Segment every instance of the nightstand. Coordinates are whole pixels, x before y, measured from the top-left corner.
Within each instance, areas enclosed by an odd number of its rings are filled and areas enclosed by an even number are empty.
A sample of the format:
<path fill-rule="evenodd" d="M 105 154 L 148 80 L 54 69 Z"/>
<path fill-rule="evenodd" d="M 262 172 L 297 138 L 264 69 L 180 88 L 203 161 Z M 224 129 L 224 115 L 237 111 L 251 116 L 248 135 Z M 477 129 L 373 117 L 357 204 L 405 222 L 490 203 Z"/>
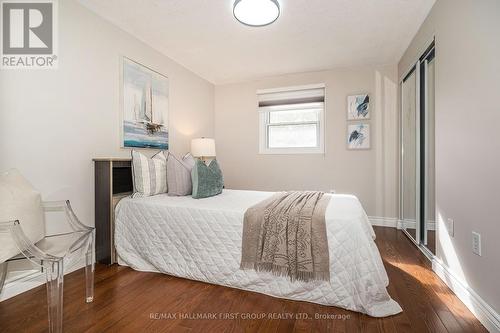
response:
<path fill-rule="evenodd" d="M 111 158 L 94 158 L 95 184 L 95 216 L 96 238 L 96 262 L 110 265 L 117 262 L 116 253 L 114 246 L 114 215 L 115 207 L 121 199 L 132 194 L 133 188 L 131 159 Z"/>

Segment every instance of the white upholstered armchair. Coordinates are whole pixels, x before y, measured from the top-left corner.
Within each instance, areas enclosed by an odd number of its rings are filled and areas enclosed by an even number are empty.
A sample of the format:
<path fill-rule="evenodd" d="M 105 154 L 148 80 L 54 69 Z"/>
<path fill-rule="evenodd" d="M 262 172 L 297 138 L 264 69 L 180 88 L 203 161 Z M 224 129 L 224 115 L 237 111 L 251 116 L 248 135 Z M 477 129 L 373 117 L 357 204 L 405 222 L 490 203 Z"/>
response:
<path fill-rule="evenodd" d="M 15 169 L 4 173 L 0 174 L 0 292 L 4 283 L 7 272 L 9 261 L 25 257 L 37 266 L 45 273 L 47 281 L 47 295 L 49 332 L 62 332 L 63 314 L 63 289 L 64 271 L 68 269 L 75 264 L 79 263 L 84 259 L 85 265 L 86 287 L 85 302 L 93 302 L 94 288 L 95 228 L 84 225 L 80 222 L 73 211 L 69 201 L 42 202 L 40 196 L 22 176 Z M 58 212 L 64 215 L 70 231 L 61 234 L 45 235 L 45 222 L 49 212 Z"/>

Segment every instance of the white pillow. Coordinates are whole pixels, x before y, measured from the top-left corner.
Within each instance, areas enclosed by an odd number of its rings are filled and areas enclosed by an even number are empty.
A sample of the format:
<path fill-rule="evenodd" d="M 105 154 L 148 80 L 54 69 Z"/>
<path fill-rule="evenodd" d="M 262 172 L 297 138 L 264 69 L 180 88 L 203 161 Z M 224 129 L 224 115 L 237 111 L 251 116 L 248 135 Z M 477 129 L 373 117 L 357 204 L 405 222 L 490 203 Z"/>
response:
<path fill-rule="evenodd" d="M 167 192 L 167 167 L 166 165 L 167 159 L 165 155 L 162 151 L 150 158 L 137 151 L 132 150 L 132 167 L 134 191 L 133 197 L 145 197 L 159 194 Z"/>
<path fill-rule="evenodd" d="M 16 170 L 13 169 L 6 172 L 0 173 L 0 222 L 19 220 L 21 228 L 30 240 L 35 243 L 42 239 L 45 235 L 44 213 L 41 203 L 41 196 L 23 176 Z M 14 256 L 20 252 L 12 238 L 11 234 L 0 232 L 0 263 L 1 263 Z"/>

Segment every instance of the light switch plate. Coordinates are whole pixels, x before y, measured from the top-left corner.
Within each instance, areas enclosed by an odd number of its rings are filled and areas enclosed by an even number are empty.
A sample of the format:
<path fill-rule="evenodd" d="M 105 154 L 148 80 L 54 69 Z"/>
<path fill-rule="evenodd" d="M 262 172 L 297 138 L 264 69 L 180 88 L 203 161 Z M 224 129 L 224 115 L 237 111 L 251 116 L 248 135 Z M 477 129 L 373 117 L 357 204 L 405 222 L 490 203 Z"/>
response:
<path fill-rule="evenodd" d="M 478 233 L 473 231 L 472 234 L 472 249 L 473 253 L 479 256 L 481 256 L 481 235 Z"/>

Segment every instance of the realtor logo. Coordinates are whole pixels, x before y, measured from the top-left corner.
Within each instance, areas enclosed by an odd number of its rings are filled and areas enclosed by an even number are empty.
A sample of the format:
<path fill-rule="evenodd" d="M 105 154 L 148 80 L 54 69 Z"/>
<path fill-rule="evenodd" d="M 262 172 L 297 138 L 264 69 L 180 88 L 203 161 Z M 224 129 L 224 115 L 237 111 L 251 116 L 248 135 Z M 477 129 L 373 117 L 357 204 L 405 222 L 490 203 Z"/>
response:
<path fill-rule="evenodd" d="M 56 19 L 56 4 L 54 0 L 25 2 L 19 1 L 1 1 L 2 34 L 1 69 L 16 68 L 57 68 Z"/>

